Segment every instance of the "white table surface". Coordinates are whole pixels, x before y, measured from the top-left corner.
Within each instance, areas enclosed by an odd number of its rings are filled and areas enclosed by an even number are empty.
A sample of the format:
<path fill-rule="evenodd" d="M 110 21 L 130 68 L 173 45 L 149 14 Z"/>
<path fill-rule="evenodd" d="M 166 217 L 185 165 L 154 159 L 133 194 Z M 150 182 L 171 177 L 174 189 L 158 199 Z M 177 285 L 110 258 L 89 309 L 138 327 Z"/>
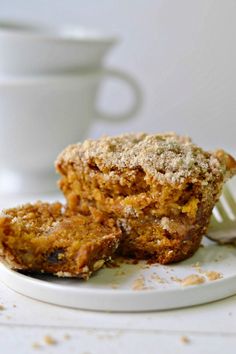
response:
<path fill-rule="evenodd" d="M 107 313 L 77 310 L 59 307 L 37 301 L 23 296 L 12 291 L 0 282 L 0 304 L 4 307 L 0 312 L 0 354 L 54 353 L 61 354 L 73 353 L 77 354 L 125 354 L 141 354 L 145 353 L 152 354 L 196 354 L 214 354 L 233 354 L 236 350 L 236 295 L 226 299 L 209 304 L 182 309 L 158 312 L 138 313 Z M 26 201 L 37 200 L 39 196 L 12 197 L 0 199 L 0 208 L 7 207 Z M 57 341 L 54 345 L 45 344 L 45 335 L 49 335 Z M 182 336 L 189 338 L 189 343 L 184 343 Z M 50 200 L 58 199 L 56 195 L 51 195 Z M 64 335 L 70 335 L 67 340 Z M 45 195 L 42 199 L 48 199 Z"/>

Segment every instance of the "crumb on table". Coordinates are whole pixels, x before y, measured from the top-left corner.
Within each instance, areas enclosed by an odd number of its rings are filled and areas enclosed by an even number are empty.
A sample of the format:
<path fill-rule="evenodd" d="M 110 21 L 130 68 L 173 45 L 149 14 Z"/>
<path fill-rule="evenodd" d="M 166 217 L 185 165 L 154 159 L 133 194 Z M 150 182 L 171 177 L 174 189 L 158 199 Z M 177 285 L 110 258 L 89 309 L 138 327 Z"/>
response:
<path fill-rule="evenodd" d="M 65 340 L 68 340 L 72 337 L 68 334 L 65 334 L 64 337 Z"/>
<path fill-rule="evenodd" d="M 184 335 L 180 337 L 180 341 L 184 344 L 186 344 L 190 343 L 190 341 L 189 337 L 188 337 Z"/>
<path fill-rule="evenodd" d="M 34 342 L 32 345 L 32 348 L 35 349 L 40 349 L 41 347 L 41 346 L 38 342 Z"/>
<path fill-rule="evenodd" d="M 49 345 L 56 345 L 57 343 L 57 342 L 52 336 L 48 335 L 47 334 L 44 338 L 44 342 Z"/>

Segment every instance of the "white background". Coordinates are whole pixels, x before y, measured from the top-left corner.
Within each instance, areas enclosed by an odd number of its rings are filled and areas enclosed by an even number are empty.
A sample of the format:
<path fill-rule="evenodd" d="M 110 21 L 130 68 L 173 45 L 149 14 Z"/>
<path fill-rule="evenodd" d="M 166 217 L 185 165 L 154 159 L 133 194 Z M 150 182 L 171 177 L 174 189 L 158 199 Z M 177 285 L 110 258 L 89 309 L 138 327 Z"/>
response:
<path fill-rule="evenodd" d="M 193 136 L 196 142 L 206 147 L 223 147 L 233 152 L 235 148 L 236 80 L 236 51 L 235 47 L 236 27 L 236 0 L 121 0 L 117 1 L 103 0 L 0 0 L 0 19 L 21 19 L 51 24 L 72 24 L 101 29 L 118 35 L 122 40 L 107 58 L 107 65 L 118 67 L 126 70 L 136 77 L 143 89 L 144 95 L 144 105 L 138 116 L 132 121 L 118 125 L 96 124 L 91 133 L 96 136 L 105 133 L 117 133 L 127 131 L 175 131 Z M 128 103 L 128 94 L 123 86 L 114 83 L 110 83 L 106 85 L 101 104 L 114 111 Z"/>

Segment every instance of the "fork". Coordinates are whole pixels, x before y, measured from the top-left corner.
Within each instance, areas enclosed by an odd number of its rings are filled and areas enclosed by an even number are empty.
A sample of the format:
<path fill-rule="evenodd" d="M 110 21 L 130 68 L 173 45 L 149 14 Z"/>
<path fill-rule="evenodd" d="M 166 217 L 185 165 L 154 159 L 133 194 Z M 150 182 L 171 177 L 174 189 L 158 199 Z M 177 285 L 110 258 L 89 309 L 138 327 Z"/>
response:
<path fill-rule="evenodd" d="M 236 245 L 236 201 L 233 195 L 228 186 L 224 186 L 222 195 L 220 199 L 213 210 L 213 214 L 212 215 L 210 224 L 206 235 L 208 238 L 221 244 L 232 244 Z"/>

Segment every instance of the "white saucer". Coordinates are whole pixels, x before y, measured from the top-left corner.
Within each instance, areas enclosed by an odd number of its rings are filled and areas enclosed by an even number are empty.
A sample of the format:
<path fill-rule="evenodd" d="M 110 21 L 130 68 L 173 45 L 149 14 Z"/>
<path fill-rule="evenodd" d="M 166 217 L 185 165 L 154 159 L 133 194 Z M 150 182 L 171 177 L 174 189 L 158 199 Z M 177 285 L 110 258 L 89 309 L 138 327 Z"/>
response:
<path fill-rule="evenodd" d="M 236 248 L 229 246 L 220 246 L 205 240 L 205 244 L 192 258 L 174 265 L 164 266 L 156 264 L 149 266 L 144 262 L 133 264 L 122 263 L 119 268 L 105 268 L 99 271 L 88 281 L 73 279 L 64 279 L 51 276 L 41 275 L 34 276 L 25 275 L 9 269 L 6 265 L 0 264 L 0 279 L 10 288 L 22 294 L 41 301 L 63 306 L 82 309 L 108 311 L 141 311 L 160 310 L 184 307 L 201 304 L 221 299 L 236 294 Z M 197 285 L 184 286 L 179 280 L 193 274 L 204 277 L 205 282 Z M 222 278 L 212 281 L 208 279 L 206 271 L 214 271 L 222 274 Z"/>

